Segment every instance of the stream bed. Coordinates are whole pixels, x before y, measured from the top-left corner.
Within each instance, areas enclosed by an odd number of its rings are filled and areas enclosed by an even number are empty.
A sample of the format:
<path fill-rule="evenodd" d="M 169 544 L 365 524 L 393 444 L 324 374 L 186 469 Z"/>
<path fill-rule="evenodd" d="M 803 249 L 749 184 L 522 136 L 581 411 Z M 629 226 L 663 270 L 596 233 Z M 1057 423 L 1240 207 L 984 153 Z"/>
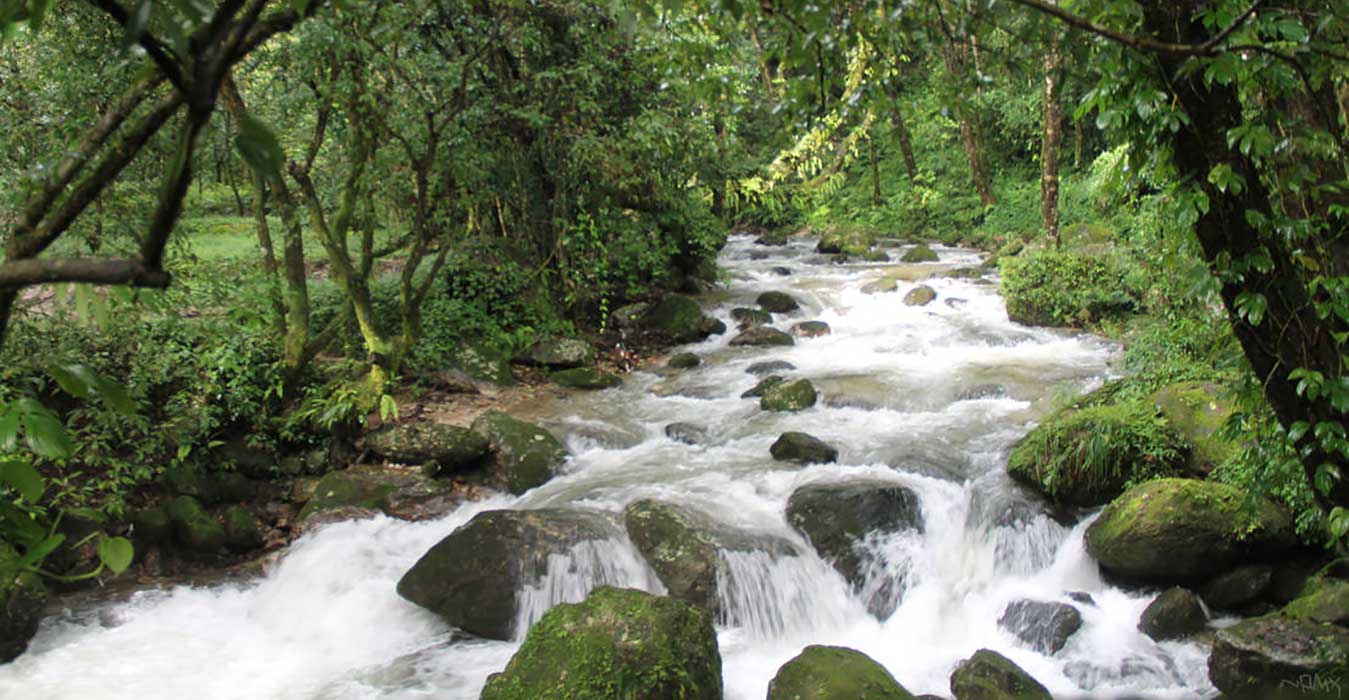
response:
<path fill-rule="evenodd" d="M 777 668 L 810 643 L 851 646 L 879 661 L 911 692 L 947 696 L 950 671 L 980 647 L 1009 656 L 1060 698 L 1204 698 L 1215 694 L 1206 677 L 1206 649 L 1189 642 L 1155 643 L 1134 627 L 1152 595 L 1125 591 L 1104 583 L 1081 541 L 1087 522 L 1061 524 L 1003 472 L 1007 451 L 1061 397 L 1100 384 L 1119 348 L 1093 336 L 1012 324 L 991 279 L 927 278 L 938 295 L 928 306 L 906 306 L 901 298 L 926 273 L 981 263 L 975 251 L 936 247 L 941 261 L 922 265 L 834 264 L 814 253 L 812 239 L 769 248 L 737 235 L 721 254 L 728 281 L 701 301 L 734 330 L 729 311 L 772 289 L 798 298 L 803 308 L 774 320 L 780 330 L 802 320 L 825 320 L 833 332 L 777 348 L 730 347 L 733 331 L 684 348 L 704 357 L 700 367 L 677 371 L 654 368 L 626 375 L 623 387 L 541 403 L 524 416 L 553 430 L 574 454 L 557 479 L 520 497 L 499 496 L 466 505 L 433 522 L 410 523 L 384 517 L 333 524 L 298 539 L 264 577 L 240 583 L 139 591 L 128 600 L 50 616 L 24 656 L 0 668 L 0 698 L 20 700 L 351 700 L 476 699 L 488 675 L 503 668 L 520 643 L 468 639 L 395 593 L 395 582 L 429 547 L 485 509 L 567 507 L 619 512 L 634 500 L 653 497 L 699 510 L 743 531 L 790 540 L 804 555 L 776 558 L 764 553 L 727 553 L 721 575 L 719 638 L 727 699 L 761 700 Z M 920 497 L 925 529 L 867 541 L 868 582 L 857 592 L 788 525 L 784 513 L 789 495 L 802 485 L 865 479 L 905 485 Z M 546 578 L 517 593 L 523 626 L 558 602 L 579 600 L 598 583 L 661 591 L 661 584 L 629 542 L 612 541 L 579 547 L 553 561 Z M 1022 598 L 1073 603 L 1068 593 L 1088 593 L 1093 604 L 1077 603 L 1084 623 L 1063 649 L 1046 657 L 997 626 L 1006 604 Z M 771 413 L 739 395 L 758 382 L 747 366 L 772 359 L 792 363 L 788 376 L 809 378 L 822 401 L 801 413 Z M 768 446 L 786 430 L 805 431 L 840 449 L 839 463 L 803 467 L 771 460 Z M 696 447 L 666 438 L 665 425 L 686 421 L 706 428 L 706 440 Z M 887 595 L 895 611 L 882 621 L 868 612 L 867 600 Z M 902 278 L 894 292 L 867 293 L 864 287 L 886 274 Z"/>

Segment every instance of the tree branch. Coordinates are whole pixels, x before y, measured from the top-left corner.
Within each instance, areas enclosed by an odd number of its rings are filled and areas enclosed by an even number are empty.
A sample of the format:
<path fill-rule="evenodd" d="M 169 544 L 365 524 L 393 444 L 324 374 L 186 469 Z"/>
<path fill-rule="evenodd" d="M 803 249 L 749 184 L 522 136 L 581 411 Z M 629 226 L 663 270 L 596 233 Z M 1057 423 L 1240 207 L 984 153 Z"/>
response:
<path fill-rule="evenodd" d="M 138 42 L 163 75 L 180 91 L 186 91 L 186 82 L 180 65 L 166 46 L 147 31 L 142 31 Z M 121 25 L 126 27 L 131 17 L 115 0 L 87 0 L 90 4 L 106 13 Z"/>
<path fill-rule="evenodd" d="M 149 268 L 140 259 L 72 258 L 57 259 L 26 259 L 0 263 L 0 289 L 15 290 L 23 287 L 46 283 L 77 282 L 107 285 L 126 285 L 151 288 L 166 288 L 170 283 L 171 275 L 163 270 Z"/>
<path fill-rule="evenodd" d="M 1219 45 L 1244 24 L 1257 10 L 1264 0 L 1256 0 L 1229 25 L 1217 34 L 1198 44 L 1182 44 L 1159 41 L 1114 30 L 1043 0 L 1010 0 L 1015 3 L 1054 17 L 1073 27 L 1102 37 L 1140 51 L 1180 56 L 1210 56 L 1219 52 Z"/>

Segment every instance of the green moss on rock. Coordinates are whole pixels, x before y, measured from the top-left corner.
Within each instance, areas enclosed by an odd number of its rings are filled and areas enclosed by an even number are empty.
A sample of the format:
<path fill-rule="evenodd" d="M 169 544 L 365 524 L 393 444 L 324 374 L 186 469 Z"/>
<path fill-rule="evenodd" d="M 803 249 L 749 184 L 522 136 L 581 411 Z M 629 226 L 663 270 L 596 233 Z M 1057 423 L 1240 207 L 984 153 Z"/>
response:
<path fill-rule="evenodd" d="M 721 663 L 711 617 L 707 612 L 677 600 L 633 590 L 604 587 L 594 590 L 583 603 L 558 605 L 544 615 L 530 631 L 524 643 L 502 673 L 491 676 L 481 696 L 482 700 L 605 700 L 616 698 L 635 700 L 720 700 L 722 696 Z"/>
<path fill-rule="evenodd" d="M 1330 691 L 1349 685 L 1349 629 L 1276 614 L 1270 615 L 1245 620 L 1217 632 L 1209 662 L 1209 676 L 1214 685 L 1228 697 L 1239 699 L 1270 698 L 1288 699 L 1298 697 L 1338 697 Z"/>
<path fill-rule="evenodd" d="M 1131 312 L 1139 304 L 1139 293 L 1127 278 L 1123 262 L 1113 256 L 1047 251 L 1039 251 L 1001 260 L 1002 290 L 1009 318 L 1018 323 L 1037 326 L 1080 326 Z"/>
<path fill-rule="evenodd" d="M 223 525 L 212 518 L 199 501 L 192 496 L 180 496 L 169 501 L 166 505 L 166 510 L 174 526 L 175 537 L 178 543 L 191 550 L 204 553 L 213 553 L 225 545 L 226 537 Z"/>
<path fill-rule="evenodd" d="M 240 552 L 255 549 L 263 545 L 262 525 L 256 516 L 243 506 L 235 504 L 226 509 L 222 516 L 225 535 L 225 544 L 231 550 Z"/>
<path fill-rule="evenodd" d="M 997 652 L 982 648 L 970 658 L 959 664 L 950 679 L 950 688 L 955 700 L 1053 700 L 1046 688 L 1013 662 Z"/>
<path fill-rule="evenodd" d="M 490 466 L 495 482 L 513 494 L 521 494 L 550 480 L 567 457 L 567 452 L 557 438 L 543 428 L 517 419 L 499 411 L 488 411 L 473 421 L 471 429 L 487 437 L 491 446 Z"/>
<path fill-rule="evenodd" d="M 677 343 L 687 343 L 704 339 L 711 335 L 726 332 L 725 324 L 706 315 L 696 301 L 688 297 L 679 295 L 668 295 L 648 309 L 637 321 L 638 326 L 645 331 L 661 335 Z"/>
<path fill-rule="evenodd" d="M 801 411 L 814 406 L 817 400 L 817 392 L 809 380 L 801 379 L 789 382 L 783 382 L 766 388 L 759 404 L 763 410 L 791 412 Z"/>
<path fill-rule="evenodd" d="M 391 426 L 366 435 L 366 446 L 378 457 L 394 462 L 417 465 L 427 464 L 435 466 L 434 473 L 449 473 L 461 471 L 478 465 L 488 452 L 488 440 L 479 433 L 459 426 L 424 422 Z"/>
<path fill-rule="evenodd" d="M 1234 412 L 1234 406 L 1228 401 L 1221 399 L 1219 386 L 1211 383 L 1194 381 L 1178 383 L 1161 388 L 1150 397 L 1151 401 L 1166 419 L 1172 429 L 1185 438 L 1192 447 L 1189 467 L 1199 474 L 1207 474 L 1230 459 L 1237 451 L 1236 445 L 1217 436 L 1218 431 Z"/>
<path fill-rule="evenodd" d="M 933 301 L 937 296 L 935 290 L 931 287 L 927 285 L 920 285 L 906 293 L 902 300 L 905 305 L 910 306 L 925 306 Z"/>
<path fill-rule="evenodd" d="M 482 344 L 470 343 L 461 346 L 453 351 L 449 359 L 449 368 L 460 371 L 466 376 L 474 380 L 483 381 L 502 386 L 508 386 L 514 384 L 514 378 L 510 367 L 511 357 L 509 352 Z"/>
<path fill-rule="evenodd" d="M 1299 596 L 1284 608 L 1284 614 L 1294 618 L 1349 627 L 1349 581 L 1320 576 L 1316 576 L 1308 580 Z"/>
<path fill-rule="evenodd" d="M 598 390 L 616 387 L 622 385 L 622 379 L 615 375 L 597 370 L 593 368 L 584 367 L 564 370 L 553 372 L 550 376 L 553 382 L 563 387 L 587 390 Z"/>
<path fill-rule="evenodd" d="M 811 645 L 781 667 L 770 683 L 767 696 L 768 700 L 912 700 L 914 696 L 906 689 L 882 666 L 861 652 L 843 647 Z"/>
<path fill-rule="evenodd" d="M 905 263 L 918 263 L 937 262 L 939 258 L 938 254 L 932 250 L 930 246 L 924 243 L 920 243 L 906 251 L 901 257 L 901 261 Z"/>
<path fill-rule="evenodd" d="M 327 474 L 318 483 L 311 498 L 301 510 L 298 519 L 305 520 L 322 511 L 344 508 L 355 508 L 368 510 L 385 511 L 389 506 L 389 497 L 396 488 L 392 485 L 365 475 L 349 471 L 340 471 Z"/>

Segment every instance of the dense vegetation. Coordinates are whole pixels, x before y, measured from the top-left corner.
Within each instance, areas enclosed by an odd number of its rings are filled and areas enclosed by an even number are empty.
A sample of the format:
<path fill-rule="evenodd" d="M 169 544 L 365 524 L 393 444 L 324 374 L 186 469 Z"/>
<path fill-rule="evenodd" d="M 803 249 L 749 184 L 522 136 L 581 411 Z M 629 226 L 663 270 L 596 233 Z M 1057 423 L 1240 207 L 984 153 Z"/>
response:
<path fill-rule="evenodd" d="M 1224 438 L 1237 446 L 1215 476 L 1293 506 L 1306 541 L 1342 547 L 1349 523 L 1346 351 L 1349 285 L 1344 276 L 1349 108 L 1345 3 L 1221 1 L 1196 6 L 1111 0 L 1073 3 L 1071 13 L 1041 1 L 900 3 L 637 3 L 422 0 L 406 3 L 151 2 L 13 0 L 0 4 L 0 224 L 7 246 L 0 272 L 0 517 L 0 533 L 34 569 L 59 545 L 61 512 L 117 521 L 150 485 L 172 473 L 233 471 L 239 444 L 297 453 L 356 434 L 367 420 L 397 412 L 395 395 L 432 386 L 469 346 L 508 356 L 549 335 L 602 337 L 618 307 L 715 278 L 714 256 L 731 229 L 778 236 L 807 227 L 866 248 L 878 236 L 965 243 L 998 254 L 1010 313 L 1027 323 L 1083 327 L 1124 340 L 1126 384 L 1103 412 L 1135 415 L 1141 399 L 1175 381 L 1206 380 L 1237 388 Z M 122 539 L 103 537 L 103 563 L 119 570 L 130 560 Z"/>

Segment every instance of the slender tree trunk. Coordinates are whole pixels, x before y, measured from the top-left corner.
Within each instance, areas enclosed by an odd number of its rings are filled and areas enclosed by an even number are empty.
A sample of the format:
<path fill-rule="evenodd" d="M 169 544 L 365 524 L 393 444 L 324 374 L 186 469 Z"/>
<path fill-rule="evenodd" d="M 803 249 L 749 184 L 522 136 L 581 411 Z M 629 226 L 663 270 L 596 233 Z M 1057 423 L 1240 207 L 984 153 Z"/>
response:
<path fill-rule="evenodd" d="M 755 49 L 756 59 L 759 67 L 761 79 L 765 88 L 769 94 L 775 94 L 775 78 L 768 62 L 766 54 L 753 18 L 746 18 L 746 25 L 751 42 Z"/>
<path fill-rule="evenodd" d="M 971 177 L 974 188 L 984 206 L 994 206 L 998 201 L 992 190 L 989 178 L 982 157 L 981 139 L 975 126 L 969 118 L 961 118 L 960 123 L 960 130 L 963 145 L 971 173 Z"/>
<path fill-rule="evenodd" d="M 878 161 L 874 137 L 868 134 L 868 141 L 870 160 L 870 167 L 873 193 L 873 202 L 878 205 L 883 202 L 880 180 Z"/>
<path fill-rule="evenodd" d="M 906 171 L 911 183 L 917 184 L 919 180 L 919 175 L 913 151 L 910 133 L 900 110 L 897 106 L 892 113 L 892 126 L 896 135 L 904 162 Z"/>
<path fill-rule="evenodd" d="M 1042 165 L 1041 188 L 1041 211 L 1046 235 L 1057 251 L 1060 247 L 1059 213 L 1059 154 L 1062 137 L 1062 111 L 1059 94 L 1061 74 L 1061 59 L 1059 49 L 1059 37 L 1055 29 L 1050 30 L 1054 32 L 1044 59 L 1043 124 L 1041 160 Z"/>
<path fill-rule="evenodd" d="M 1084 133 L 1083 135 L 1082 123 L 1080 119 L 1073 119 L 1073 128 L 1074 168 L 1079 170 L 1082 166 L 1083 146 Z"/>

